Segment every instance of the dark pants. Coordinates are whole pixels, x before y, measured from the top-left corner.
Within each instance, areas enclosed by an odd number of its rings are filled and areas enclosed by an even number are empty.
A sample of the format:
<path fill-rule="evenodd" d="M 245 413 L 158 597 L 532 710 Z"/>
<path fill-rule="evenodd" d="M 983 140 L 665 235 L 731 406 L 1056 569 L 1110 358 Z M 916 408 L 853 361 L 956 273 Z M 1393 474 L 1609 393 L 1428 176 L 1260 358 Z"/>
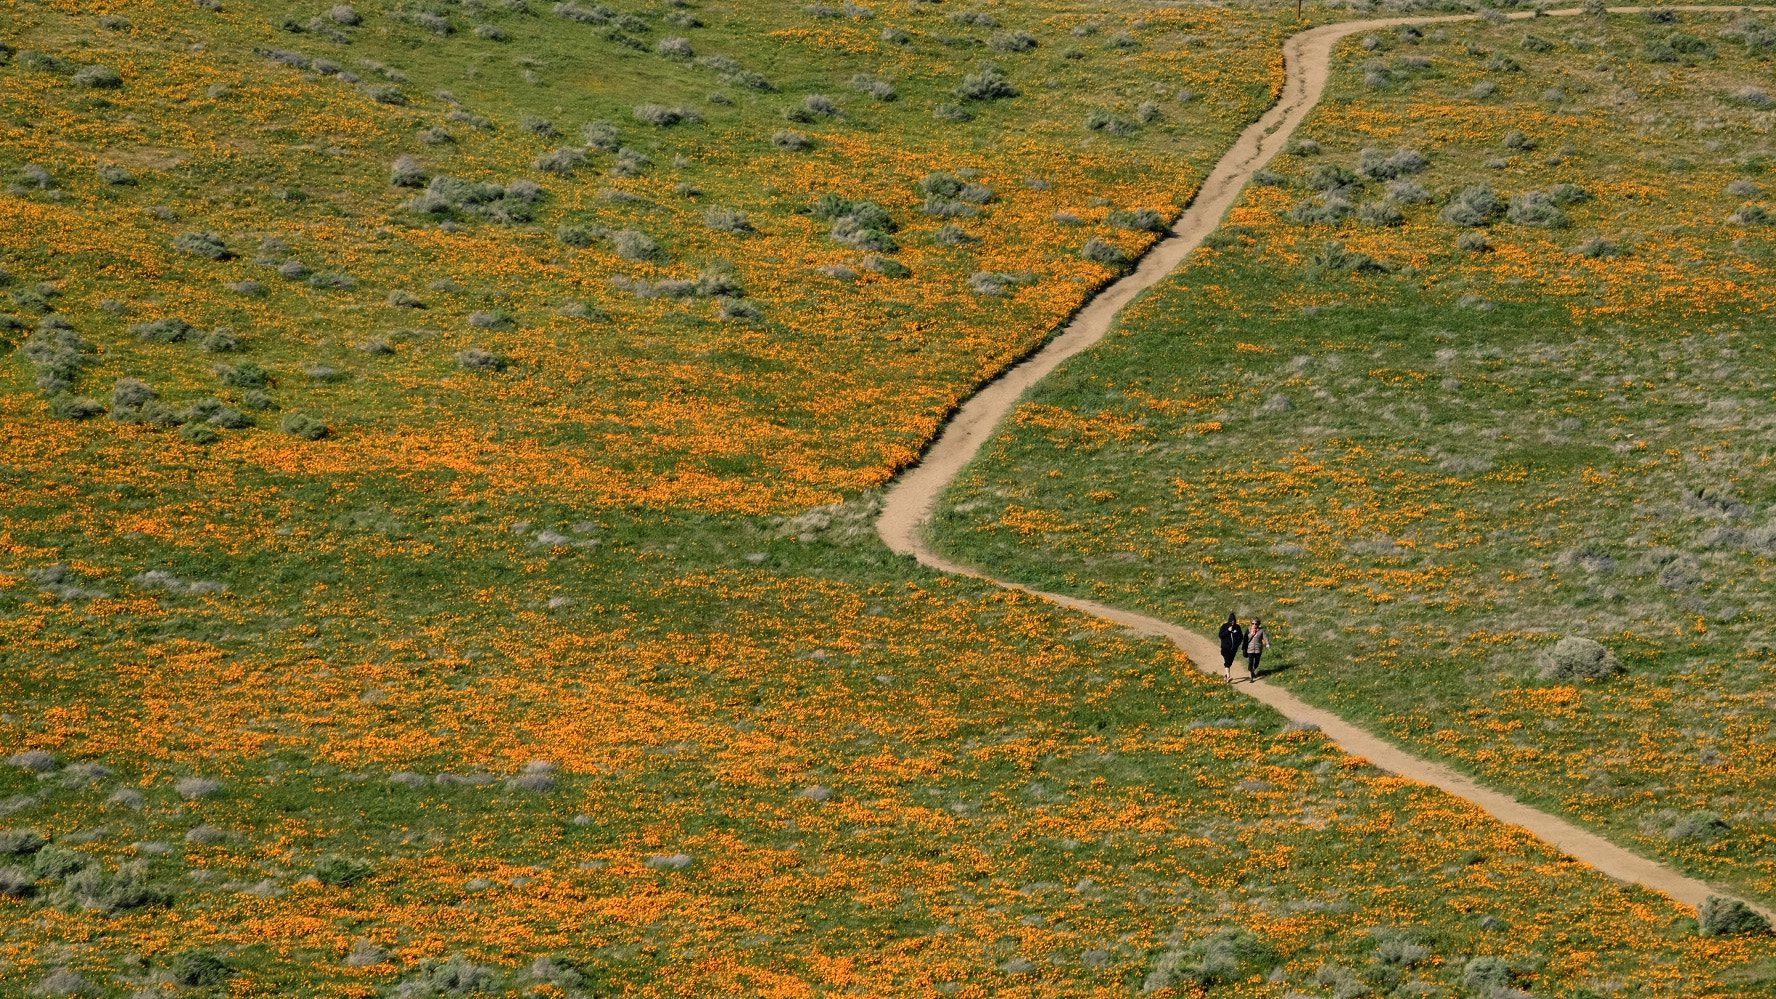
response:
<path fill-rule="evenodd" d="M 1222 654 L 1224 658 L 1224 668 L 1230 669 L 1233 662 L 1237 654 L 1236 650 L 1223 649 Z"/>
<path fill-rule="evenodd" d="M 1247 657 L 1249 669 L 1249 674 L 1253 677 L 1258 677 L 1260 661 L 1262 653 L 1247 653 Z"/>

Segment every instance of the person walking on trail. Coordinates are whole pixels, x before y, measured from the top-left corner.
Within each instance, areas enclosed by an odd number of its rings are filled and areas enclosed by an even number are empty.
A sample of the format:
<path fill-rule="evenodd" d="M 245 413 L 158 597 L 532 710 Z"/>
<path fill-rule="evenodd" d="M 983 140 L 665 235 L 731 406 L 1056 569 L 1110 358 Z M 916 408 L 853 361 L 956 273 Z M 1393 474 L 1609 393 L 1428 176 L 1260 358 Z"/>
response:
<path fill-rule="evenodd" d="M 1227 621 L 1222 624 L 1219 630 L 1219 637 L 1226 678 L 1231 684 L 1231 665 L 1245 644 L 1246 636 L 1245 630 L 1239 623 L 1235 614 L 1230 611 Z"/>
<path fill-rule="evenodd" d="M 1244 649 L 1248 662 L 1250 680 L 1257 680 L 1261 656 L 1270 644 L 1267 633 L 1260 618 L 1255 618 L 1252 626 L 1246 634 Z"/>

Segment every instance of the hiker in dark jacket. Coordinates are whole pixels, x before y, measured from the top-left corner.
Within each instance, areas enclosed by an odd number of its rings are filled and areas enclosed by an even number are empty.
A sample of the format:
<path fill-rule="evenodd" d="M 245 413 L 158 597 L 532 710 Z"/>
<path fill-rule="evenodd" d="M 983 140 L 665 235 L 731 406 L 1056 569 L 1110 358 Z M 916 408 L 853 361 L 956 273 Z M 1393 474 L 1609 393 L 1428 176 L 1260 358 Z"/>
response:
<path fill-rule="evenodd" d="M 1270 644 L 1267 633 L 1260 618 L 1255 618 L 1252 626 L 1246 633 L 1244 650 L 1248 660 L 1249 678 L 1254 681 L 1258 678 L 1260 658 Z"/>
<path fill-rule="evenodd" d="M 1220 646 L 1224 661 L 1224 668 L 1228 682 L 1232 682 L 1231 665 L 1245 644 L 1246 634 L 1244 629 L 1239 623 L 1235 614 L 1230 612 L 1227 621 L 1220 626 L 1219 633 Z"/>

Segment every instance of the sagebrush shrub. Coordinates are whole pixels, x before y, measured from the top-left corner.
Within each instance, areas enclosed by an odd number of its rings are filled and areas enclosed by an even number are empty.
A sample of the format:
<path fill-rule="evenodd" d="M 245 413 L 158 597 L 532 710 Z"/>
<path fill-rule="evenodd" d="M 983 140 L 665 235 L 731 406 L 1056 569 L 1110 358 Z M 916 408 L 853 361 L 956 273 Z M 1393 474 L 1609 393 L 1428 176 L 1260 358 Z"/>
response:
<path fill-rule="evenodd" d="M 1472 228 L 1485 226 L 1504 211 L 1504 206 L 1487 184 L 1477 184 L 1463 189 L 1448 202 L 1442 212 L 1443 219 L 1455 225 Z"/>
<path fill-rule="evenodd" d="M 458 352 L 455 356 L 456 363 L 465 370 L 480 371 L 503 371 L 511 364 L 508 358 L 482 348 L 472 347 Z"/>
<path fill-rule="evenodd" d="M 1760 226 L 1768 223 L 1773 219 L 1770 211 L 1761 205 L 1753 203 L 1746 203 L 1728 217 L 1728 221 L 1736 225 L 1749 226 Z"/>
<path fill-rule="evenodd" d="M 1202 987 L 1237 980 L 1251 974 L 1261 974 L 1280 963 L 1275 951 L 1247 930 L 1235 928 L 1218 930 L 1209 936 L 1184 946 L 1174 946 L 1159 954 L 1141 987 L 1144 993 L 1176 988 L 1187 984 Z"/>
<path fill-rule="evenodd" d="M 852 88 L 868 95 L 877 101 L 888 102 L 896 100 L 898 96 L 892 84 L 885 80 L 866 74 L 860 74 L 852 76 L 850 83 Z"/>
<path fill-rule="evenodd" d="M 362 92 L 374 102 L 392 106 L 403 106 L 408 103 L 408 99 L 403 91 L 397 86 L 391 83 L 368 83 L 361 86 Z"/>
<path fill-rule="evenodd" d="M 1509 985 L 1512 974 L 1512 968 L 1504 959 L 1494 956 L 1481 956 L 1470 959 L 1463 967 L 1462 976 L 1463 984 L 1473 989 L 1484 990 L 1504 988 Z"/>
<path fill-rule="evenodd" d="M 430 174 L 413 156 L 403 155 L 392 164 L 390 171 L 390 182 L 393 186 L 417 188 L 423 188 L 430 179 Z"/>
<path fill-rule="evenodd" d="M 397 983 L 392 994 L 395 999 L 427 999 L 434 996 L 456 996 L 497 993 L 502 988 L 503 978 L 495 969 L 470 962 L 459 953 L 442 962 L 431 959 L 424 961 L 415 973 Z"/>
<path fill-rule="evenodd" d="M 1543 228 L 1561 228 L 1569 224 L 1569 219 L 1550 192 L 1533 190 L 1519 194 L 1511 199 L 1506 217 L 1512 224 Z"/>
<path fill-rule="evenodd" d="M 1541 678 L 1555 680 L 1604 679 L 1623 671 L 1620 663 L 1606 647 L 1592 639 L 1576 636 L 1565 636 L 1537 657 Z"/>
<path fill-rule="evenodd" d="M 988 46 L 996 51 L 1008 53 L 1022 53 L 1032 51 L 1038 47 L 1039 41 L 1035 36 L 1025 31 L 995 32 L 988 40 Z"/>
<path fill-rule="evenodd" d="M 286 434 L 307 441 L 316 441 L 325 437 L 330 433 L 330 429 L 324 421 L 311 415 L 303 413 L 291 413 L 283 417 L 280 422 L 280 429 Z"/>
<path fill-rule="evenodd" d="M 775 148 L 786 151 L 799 151 L 809 149 L 812 145 L 812 141 L 803 133 L 793 130 L 785 129 L 774 133 L 771 138 L 771 143 Z"/>
<path fill-rule="evenodd" d="M 135 324 L 129 326 L 129 331 L 139 339 L 147 342 L 162 343 L 177 343 L 193 337 L 196 331 L 189 323 L 179 317 L 167 317 Z"/>
<path fill-rule="evenodd" d="M 1421 185 L 1417 181 L 1409 179 L 1398 179 L 1390 182 L 1387 187 L 1387 197 L 1399 204 L 1406 205 L 1422 204 L 1429 203 L 1432 199 L 1430 193 Z"/>
<path fill-rule="evenodd" d="M 1706 937 L 1742 935 L 1768 935 L 1772 929 L 1768 920 L 1740 900 L 1709 895 L 1697 912 L 1700 934 Z"/>
<path fill-rule="evenodd" d="M 73 82 L 81 86 L 96 89 L 115 89 L 121 87 L 123 80 L 120 74 L 113 68 L 101 65 L 86 66 L 72 75 Z"/>
<path fill-rule="evenodd" d="M 724 299 L 719 302 L 718 311 L 719 316 L 724 319 L 757 320 L 763 317 L 762 309 L 753 302 L 741 300 Z"/>
<path fill-rule="evenodd" d="M 735 233 L 749 233 L 757 231 L 744 210 L 716 207 L 712 207 L 705 214 L 705 226 L 713 230 Z"/>
<path fill-rule="evenodd" d="M 1080 258 L 1115 268 L 1125 267 L 1130 261 L 1129 255 L 1119 247 L 1098 237 L 1092 237 L 1081 247 Z"/>
<path fill-rule="evenodd" d="M 590 147 L 607 152 L 616 152 L 621 146 L 619 133 L 615 126 L 608 121 L 598 120 L 585 125 L 582 130 L 584 138 Z"/>
<path fill-rule="evenodd" d="M 964 246 L 979 241 L 979 239 L 953 223 L 943 225 L 934 233 L 933 238 L 937 243 L 953 246 Z"/>
<path fill-rule="evenodd" d="M 670 107 L 653 103 L 646 103 L 634 107 L 633 116 L 643 123 L 663 128 L 698 120 L 697 113 L 685 107 Z"/>
<path fill-rule="evenodd" d="M 1035 276 L 1027 273 L 989 272 L 975 272 L 969 279 L 970 286 L 976 293 L 991 296 L 1001 296 L 1014 287 L 1032 284 L 1036 281 Z"/>
<path fill-rule="evenodd" d="M 1164 233 L 1168 227 L 1163 216 L 1156 210 L 1149 208 L 1112 211 L 1106 218 L 1106 224 L 1132 231 L 1145 231 L 1155 233 Z"/>
<path fill-rule="evenodd" d="M 1603 237 L 1593 237 L 1576 246 L 1570 248 L 1569 252 L 1574 255 L 1592 259 L 1615 259 L 1623 255 L 1622 247 L 1613 241 Z"/>
<path fill-rule="evenodd" d="M 1389 180 L 1421 172 L 1429 167 L 1429 162 L 1419 151 L 1408 148 L 1400 148 L 1390 152 L 1373 148 L 1365 148 L 1359 155 L 1358 173 L 1373 180 Z"/>
<path fill-rule="evenodd" d="M 196 232 L 182 234 L 174 239 L 172 246 L 176 250 L 213 261 L 220 261 L 232 259 L 234 255 L 220 236 L 212 232 Z"/>
<path fill-rule="evenodd" d="M 1021 92 L 997 66 L 984 65 L 974 72 L 967 74 L 954 92 L 957 97 L 964 100 L 981 102 L 1019 97 Z"/>
<path fill-rule="evenodd" d="M 1379 271 L 1387 269 L 1383 263 L 1366 254 L 1348 249 L 1343 242 L 1332 240 L 1321 245 L 1309 259 L 1315 270 L 1326 272 L 1344 272 L 1349 273 Z"/>
<path fill-rule="evenodd" d="M 1360 221 L 1368 225 L 1380 227 L 1398 226 L 1404 223 L 1404 214 L 1398 204 L 1390 199 L 1384 198 L 1363 203 L 1357 207 L 1356 213 Z"/>
<path fill-rule="evenodd" d="M 576 167 L 583 165 L 587 160 L 586 154 L 581 150 L 573 147 L 560 147 L 554 150 L 540 154 L 533 162 L 533 167 L 540 171 L 566 176 L 571 175 Z"/>
<path fill-rule="evenodd" d="M 112 391 L 112 405 L 115 410 L 140 408 L 143 404 L 159 398 L 158 392 L 146 382 L 139 379 L 126 377 L 117 380 Z"/>
<path fill-rule="evenodd" d="M 1291 207 L 1290 216 L 1293 221 L 1306 225 L 1326 225 L 1341 222 L 1352 214 L 1354 207 L 1348 196 L 1341 190 L 1329 190 L 1318 196 L 1303 199 Z"/>
<path fill-rule="evenodd" d="M 652 236 L 636 230 L 620 230 L 611 235 L 610 240 L 613 248 L 618 255 L 626 259 L 640 261 L 656 261 L 664 258 L 664 249 Z"/>
<path fill-rule="evenodd" d="M 251 362 L 243 362 L 237 365 L 219 364 L 213 368 L 223 386 L 241 388 L 263 388 L 270 383 L 269 373 L 259 366 Z"/>
<path fill-rule="evenodd" d="M 1104 109 L 1098 109 L 1089 113 L 1085 122 L 1087 130 L 1125 137 L 1133 134 L 1139 129 L 1136 123 Z"/>

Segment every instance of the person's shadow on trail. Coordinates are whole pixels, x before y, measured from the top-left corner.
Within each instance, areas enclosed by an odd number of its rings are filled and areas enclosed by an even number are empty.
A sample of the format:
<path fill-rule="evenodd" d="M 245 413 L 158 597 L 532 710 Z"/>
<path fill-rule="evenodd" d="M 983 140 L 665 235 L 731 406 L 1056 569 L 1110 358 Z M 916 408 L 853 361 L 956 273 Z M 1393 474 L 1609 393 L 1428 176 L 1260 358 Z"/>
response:
<path fill-rule="evenodd" d="M 1293 668 L 1297 664 L 1289 660 L 1272 661 L 1266 656 L 1266 660 L 1262 662 L 1259 669 L 1253 674 L 1246 678 L 1236 678 L 1244 681 L 1261 680 L 1283 673 Z"/>

